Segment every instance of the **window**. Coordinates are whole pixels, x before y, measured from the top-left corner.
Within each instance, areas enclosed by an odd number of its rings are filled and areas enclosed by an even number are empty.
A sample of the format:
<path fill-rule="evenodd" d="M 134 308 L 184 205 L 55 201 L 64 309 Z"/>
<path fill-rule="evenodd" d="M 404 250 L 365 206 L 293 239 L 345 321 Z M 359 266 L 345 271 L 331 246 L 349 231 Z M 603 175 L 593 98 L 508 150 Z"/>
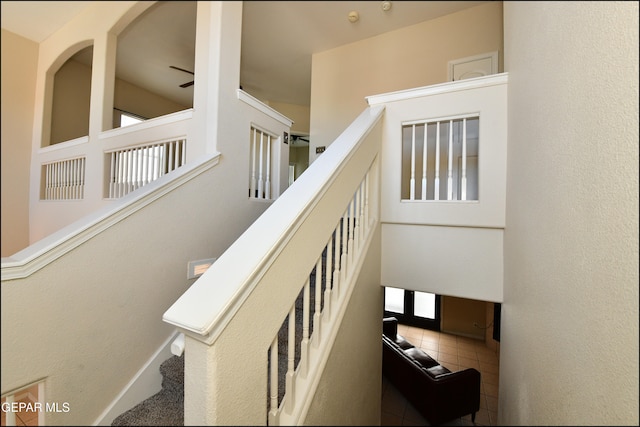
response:
<path fill-rule="evenodd" d="M 427 329 L 440 331 L 440 296 L 435 294 L 408 290 L 391 287 L 385 287 L 385 294 L 384 317 L 394 316 L 402 323 Z"/>
<path fill-rule="evenodd" d="M 141 122 L 144 120 L 129 114 L 123 113 L 121 113 L 120 122 L 120 126 L 122 127 Z"/>
<path fill-rule="evenodd" d="M 128 126 L 134 124 L 139 123 L 145 120 L 145 118 L 141 116 L 125 111 L 115 108 L 114 109 L 114 120 L 115 118 L 114 128 Z"/>

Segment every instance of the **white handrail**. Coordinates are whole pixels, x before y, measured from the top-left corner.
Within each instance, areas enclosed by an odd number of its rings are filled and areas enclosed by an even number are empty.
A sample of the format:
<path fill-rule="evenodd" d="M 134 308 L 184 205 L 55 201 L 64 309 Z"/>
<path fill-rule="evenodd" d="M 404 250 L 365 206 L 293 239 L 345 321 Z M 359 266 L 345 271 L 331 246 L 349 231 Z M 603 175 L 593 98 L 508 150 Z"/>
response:
<path fill-rule="evenodd" d="M 217 260 L 164 314 L 163 319 L 186 334 L 185 359 L 185 377 L 197 379 L 185 383 L 185 396 L 191 396 L 189 404 L 185 406 L 185 424 L 236 423 L 263 424 L 260 414 L 268 415 L 270 424 L 295 424 L 304 419 L 312 395 L 347 307 L 378 219 L 378 157 L 382 140 L 381 121 L 384 105 L 366 109 L 352 124 Z M 276 350 L 279 342 L 278 331 L 287 315 L 289 328 L 283 361 L 286 365 L 286 392 L 281 407 L 278 401 Z M 299 367 L 295 365 L 298 345 L 294 319 L 296 308 L 294 301 L 303 290 L 305 305 L 301 350 L 305 356 Z M 334 231 L 342 237 L 336 237 L 334 270 L 325 275 L 332 275 L 331 288 L 327 288 L 328 279 L 323 277 L 321 256 Z M 254 351 L 228 355 L 229 342 L 250 329 Z M 271 385 L 268 370 L 238 376 L 237 365 L 258 367 L 266 365 L 271 360 Z M 255 410 L 247 412 L 225 399 L 240 399 Z M 256 303 L 261 311 L 261 325 L 245 323 L 255 318 Z M 315 276 L 315 293 L 310 297 L 308 279 L 311 271 Z M 274 293 L 278 293 L 277 304 L 269 304 L 262 295 Z M 297 259 L 292 270 L 289 254 L 294 254 Z M 323 293 L 328 297 L 320 304 Z"/>
<path fill-rule="evenodd" d="M 280 251 L 289 234 L 293 232 L 291 225 L 312 208 L 314 202 L 330 183 L 343 162 L 342 161 L 369 132 L 372 125 L 380 119 L 385 106 L 375 106 L 364 111 L 342 135 L 312 165 L 314 169 L 310 168 L 261 216 L 257 220 L 163 315 L 163 320 L 180 328 L 195 336 L 200 336 L 210 343 L 214 340 L 251 290 L 251 284 L 264 268 L 270 254 Z M 226 285 L 223 289 L 214 284 L 222 280 Z M 254 267 L 238 269 L 239 264 Z"/>

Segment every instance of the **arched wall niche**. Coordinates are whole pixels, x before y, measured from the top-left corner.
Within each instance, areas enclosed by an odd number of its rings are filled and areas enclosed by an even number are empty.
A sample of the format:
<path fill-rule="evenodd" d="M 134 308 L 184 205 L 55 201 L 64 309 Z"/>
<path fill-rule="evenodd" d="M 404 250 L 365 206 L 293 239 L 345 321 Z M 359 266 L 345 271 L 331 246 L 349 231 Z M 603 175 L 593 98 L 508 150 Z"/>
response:
<path fill-rule="evenodd" d="M 107 92 L 102 99 L 103 119 L 101 130 L 105 131 L 120 126 L 118 112 L 129 112 L 144 119 L 157 117 L 193 107 L 193 86 L 183 87 L 179 86 L 194 80 L 193 76 L 170 66 L 192 70 L 195 59 L 195 39 L 197 3 L 193 1 L 135 2 L 104 34 L 94 34 L 95 39 L 82 40 L 66 48 L 50 65 L 45 75 L 41 148 L 89 135 L 90 109 L 97 107 L 91 100 L 91 78 L 103 78 L 105 82 L 93 82 L 104 86 Z M 137 39 L 163 38 L 157 55 L 135 55 L 119 44 L 122 38 L 131 37 L 132 29 L 147 18 L 156 24 L 164 21 L 164 25 L 142 25 L 150 32 Z M 100 37 L 100 46 L 105 35 L 107 39 L 107 56 L 94 59 L 91 50 Z M 125 63 L 129 69 L 137 70 L 137 76 L 126 75 L 122 70 Z M 105 55 L 101 47 L 95 54 Z M 70 75 L 75 75 L 76 81 L 71 80 Z M 105 66 L 105 70 L 92 69 Z M 166 22 L 173 23 L 167 27 Z M 152 53 L 154 49 L 146 49 Z"/>
<path fill-rule="evenodd" d="M 84 40 L 70 46 L 53 61 L 46 74 L 45 89 L 45 110 L 43 118 L 43 134 L 41 146 L 45 147 L 88 135 L 90 106 L 91 80 L 91 74 L 93 58 L 93 40 Z"/>
<path fill-rule="evenodd" d="M 121 126 L 120 119 L 122 114 L 143 120 L 157 117 L 188 109 L 193 107 L 195 44 L 197 5 L 196 1 L 161 1 L 130 10 L 112 28 L 111 34 L 117 34 L 116 43 L 113 94 L 113 128 Z"/>

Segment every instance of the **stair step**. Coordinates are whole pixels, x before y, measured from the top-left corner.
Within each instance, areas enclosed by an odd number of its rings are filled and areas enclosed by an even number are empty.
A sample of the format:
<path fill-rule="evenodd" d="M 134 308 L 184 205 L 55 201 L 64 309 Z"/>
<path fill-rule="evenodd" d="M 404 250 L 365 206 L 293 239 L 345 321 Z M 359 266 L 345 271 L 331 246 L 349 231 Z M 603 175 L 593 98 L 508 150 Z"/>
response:
<path fill-rule="evenodd" d="M 180 356 L 173 356 L 162 363 L 159 369 L 163 378 L 161 391 L 147 399 L 115 418 L 111 425 L 116 426 L 184 426 L 184 355 Z"/>
<path fill-rule="evenodd" d="M 176 395 L 176 393 L 169 391 L 163 389 L 156 394 L 115 418 L 111 425 L 114 426 L 184 426 L 184 403 L 183 396 Z"/>
<path fill-rule="evenodd" d="M 173 356 L 163 362 L 160 366 L 160 371 L 163 377 L 162 384 L 163 389 L 177 393 L 183 396 L 184 394 L 184 355 L 179 356 Z"/>

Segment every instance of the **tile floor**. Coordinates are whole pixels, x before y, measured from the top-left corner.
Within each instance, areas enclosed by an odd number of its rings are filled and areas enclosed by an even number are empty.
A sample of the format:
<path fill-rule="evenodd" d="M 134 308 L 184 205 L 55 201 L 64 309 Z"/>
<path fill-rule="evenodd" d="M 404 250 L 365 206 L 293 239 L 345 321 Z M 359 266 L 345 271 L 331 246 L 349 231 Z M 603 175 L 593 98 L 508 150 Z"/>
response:
<path fill-rule="evenodd" d="M 402 325 L 398 325 L 398 333 L 403 336 L 417 347 L 421 348 L 440 363 L 452 371 L 472 367 L 478 369 L 481 373 L 481 392 L 480 409 L 475 418 L 475 425 L 482 426 L 497 426 L 499 354 L 486 346 L 484 342 L 469 338 Z M 427 422 L 389 381 L 383 377 L 381 420 L 381 426 L 429 426 Z M 469 415 L 446 424 L 450 426 L 469 426 L 474 425 L 471 421 L 471 416 Z"/>
<path fill-rule="evenodd" d="M 27 409 L 15 413 L 15 426 L 38 426 L 38 412 L 31 410 Z M 28 397 L 22 397 L 15 402 L 22 402 L 30 405 L 30 408 L 33 408 L 34 401 Z M 1 412 L 0 426 L 7 426 L 6 419 L 6 414 L 4 406 Z M 2 398 L 2 404 L 5 404 L 5 398 Z"/>

